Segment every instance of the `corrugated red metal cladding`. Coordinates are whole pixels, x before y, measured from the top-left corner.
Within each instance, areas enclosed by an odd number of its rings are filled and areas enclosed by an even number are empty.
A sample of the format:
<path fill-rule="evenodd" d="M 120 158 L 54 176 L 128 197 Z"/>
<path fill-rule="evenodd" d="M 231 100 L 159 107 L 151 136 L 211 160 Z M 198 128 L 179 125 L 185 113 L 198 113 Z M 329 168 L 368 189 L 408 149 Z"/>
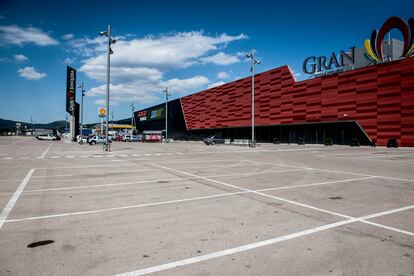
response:
<path fill-rule="evenodd" d="M 371 139 L 375 139 L 378 145 L 386 145 L 388 138 L 397 138 L 402 146 L 414 146 L 414 58 L 407 58 L 401 60 L 344 72 L 319 78 L 296 82 L 288 66 L 281 67 L 255 75 L 255 125 L 260 126 L 297 123 L 316 122 L 331 122 L 345 120 L 357 120 L 364 129 Z M 221 128 L 247 126 L 251 126 L 251 78 L 249 77 L 191 95 L 183 97 L 181 101 L 186 122 L 189 130 L 214 128 Z"/>

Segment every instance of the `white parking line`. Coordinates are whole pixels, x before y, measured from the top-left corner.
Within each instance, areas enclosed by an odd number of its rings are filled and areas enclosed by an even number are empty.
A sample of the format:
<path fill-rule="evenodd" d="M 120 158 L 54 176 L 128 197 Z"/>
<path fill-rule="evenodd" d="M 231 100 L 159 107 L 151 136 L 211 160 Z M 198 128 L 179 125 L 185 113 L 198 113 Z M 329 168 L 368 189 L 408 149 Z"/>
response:
<path fill-rule="evenodd" d="M 248 189 L 234 185 L 211 179 L 204 177 L 200 177 L 201 179 L 226 186 L 232 187 L 241 190 L 245 191 L 249 191 L 256 194 L 275 199 L 284 202 L 303 207 L 321 212 L 341 217 L 346 218 L 350 218 L 354 219 L 353 217 L 324 209 L 313 206 L 290 200 L 279 197 L 266 194 L 261 192 Z M 193 174 L 158 165 L 152 164 L 153 165 L 164 169 L 169 170 L 191 176 L 195 176 Z M 359 219 L 359 221 L 365 223 L 364 219 Z M 397 231 L 401 233 L 404 231 L 402 230 Z M 388 227 L 382 227 L 387 229 L 391 229 Z M 383 226 L 381 224 L 377 224 L 377 226 L 379 225 Z M 367 176 L 370 177 L 376 177 L 374 176 Z M 367 223 L 372 225 L 374 225 L 371 223 Z M 411 234 L 414 235 L 414 233 Z"/>
<path fill-rule="evenodd" d="M 48 148 L 46 149 L 40 157 L 40 158 L 44 158 L 47 153 L 52 145 L 53 144 L 49 144 Z"/>
<path fill-rule="evenodd" d="M 376 175 L 364 174 L 360 173 L 343 171 L 327 169 L 315 168 L 305 167 L 301 167 L 283 164 L 279 164 L 267 162 L 256 161 L 244 160 L 246 162 L 251 162 L 255 163 L 272 165 L 284 167 L 297 168 L 306 168 L 319 171 L 324 171 L 337 173 L 353 175 L 365 176 L 369 177 L 369 176 L 386 179 L 392 180 L 403 181 L 414 182 L 414 179 L 408 179 L 391 177 Z"/>
<path fill-rule="evenodd" d="M 64 169 L 74 169 L 91 168 L 107 167 L 110 166 L 118 166 L 116 165 L 111 165 L 107 164 L 109 165 L 99 165 L 81 166 L 75 166 L 57 167 L 46 167 L 36 168 L 36 170 L 47 170 Z M 123 165 L 126 166 L 132 166 L 130 165 Z M 136 166 L 136 164 L 133 165 Z"/>
<path fill-rule="evenodd" d="M 187 159 L 189 160 L 171 161 L 160 161 L 156 163 L 159 164 L 183 164 L 202 163 L 213 163 L 215 164 L 219 162 L 236 162 L 234 161 L 241 162 L 251 162 L 247 160 L 223 159 L 205 160 L 201 160 Z"/>
<path fill-rule="evenodd" d="M 270 195 L 260 192 L 245 188 L 235 185 L 215 180 L 205 177 L 200 177 L 200 179 L 201 179 L 218 184 L 225 186 L 234 188 L 239 190 L 248 191 L 252 193 L 260 195 L 281 201 L 311 209 L 318 211 L 345 218 L 351 218 L 350 216 L 344 215 L 334 212 L 316 207 L 286 199 Z M 186 175 L 191 176 L 198 176 L 191 173 L 170 168 L 155 164 L 150 164 L 152 165 L 163 169 L 172 171 Z"/>
<path fill-rule="evenodd" d="M 230 193 L 216 194 L 216 195 L 197 197 L 184 199 L 159 202 L 135 205 L 125 206 L 110 208 L 93 210 L 76 212 L 56 214 L 54 215 L 47 215 L 43 216 L 31 217 L 22 218 L 6 220 L 7 223 L 12 222 L 17 222 L 33 220 L 45 219 L 62 217 L 89 214 L 105 212 L 115 211 L 145 207 L 161 205 L 183 202 L 193 201 L 202 199 L 206 199 L 219 197 L 231 195 L 247 193 L 248 192 L 242 192 Z"/>
<path fill-rule="evenodd" d="M 49 179 L 53 177 L 64 177 L 79 176 L 84 177 L 97 174 L 97 172 L 92 171 L 91 173 L 86 173 L 82 174 L 80 173 L 70 174 L 66 174 L 46 175 L 36 175 L 32 176 L 32 181 L 33 183 L 33 178 L 43 178 L 47 177 Z M 122 171 L 118 171 L 110 172 L 112 171 L 105 172 L 105 175 L 118 174 L 120 173 L 129 174 L 141 172 L 152 172 L 156 170 L 154 169 L 142 169 L 142 170 Z M 84 179 L 81 181 L 88 181 L 88 179 Z M 96 179 L 91 179 L 91 181 L 96 181 Z M 110 161 L 115 161 L 116 159 L 114 160 L 107 160 Z M 70 179 L 70 181 L 73 181 L 73 179 Z M 124 161 L 119 159 L 118 159 L 120 161 Z M 115 165 L 110 165 L 113 166 L 117 166 Z M 43 179 L 42 182 L 44 181 Z"/>
<path fill-rule="evenodd" d="M 15 158 L 12 157 L 7 157 L 3 158 L 3 160 L 11 160 Z"/>
<path fill-rule="evenodd" d="M 238 192 L 234 192 L 224 193 L 207 196 L 196 197 L 177 200 L 164 201 L 160 202 L 150 203 L 135 205 L 125 206 L 110 208 L 85 211 L 65 213 L 50 215 L 31 217 L 21 218 L 8 220 L 5 222 L 15 222 L 31 220 L 46 219 L 59 217 L 79 215 L 84 215 L 88 214 L 129 209 L 162 205 L 184 202 L 209 199 L 213 198 L 238 195 L 241 194 L 245 194 L 253 192 L 259 192 L 275 190 L 288 189 L 292 189 L 300 187 L 311 186 L 324 185 L 338 183 L 349 182 L 361 180 L 366 178 L 359 178 L 357 179 L 353 179 L 333 181 L 328 182 L 314 183 L 293 186 L 289 186 L 270 188 L 263 189 L 250 191 L 249 190 Z M 42 191 L 43 193 L 46 189 L 42 190 L 37 190 L 25 191 L 28 192 L 37 192 Z M 339 215 L 343 217 L 350 218 L 352 217 L 344 215 Z M 141 182 L 145 184 L 145 181 Z M 62 190 L 65 188 L 61 188 Z"/>
<path fill-rule="evenodd" d="M 187 177 L 189 178 L 184 177 L 160 179 L 129 182 L 113 183 L 92 185 L 74 186 L 68 187 L 48 188 L 44 189 L 28 190 L 24 192 L 28 192 L 26 193 L 38 192 L 57 191 L 79 189 L 86 189 L 103 187 L 107 187 L 129 185 L 133 185 L 145 183 L 155 183 L 161 181 L 177 181 L 197 179 L 203 176 L 196 176 L 194 177 Z M 267 174 L 278 173 L 290 172 L 302 170 L 303 169 L 297 169 L 293 170 L 289 170 L 269 171 L 249 173 L 224 174 L 220 175 L 211 175 L 205 177 L 212 177 L 214 178 L 219 177 L 223 177 L 227 178 L 244 176 L 249 175 Z M 303 187 L 315 185 L 321 185 L 352 181 L 353 180 L 360 180 L 370 178 L 369 176 L 365 178 L 359 178 L 348 180 L 341 180 L 326 182 L 310 184 L 306 184 L 295 186 L 291 187 Z M 277 189 L 284 189 L 282 188 L 274 188 Z M 263 190 L 268 190 L 267 188 Z"/>
<path fill-rule="evenodd" d="M 0 214 L 0 229 L 1 229 L 11 211 L 19 198 L 25 187 L 29 181 L 31 176 L 35 170 L 36 169 L 31 169 L 27 174 L 9 201 Z"/>
<path fill-rule="evenodd" d="M 379 217 L 387 214 L 399 212 L 414 208 L 414 205 L 391 210 L 357 218 L 352 218 L 345 220 L 312 228 L 301 231 L 295 233 L 277 237 L 249 244 L 220 251 L 218 251 L 203 255 L 172 262 L 156 266 L 150 267 L 116 275 L 120 276 L 143 275 L 162 271 L 187 265 L 204 261 L 211 259 L 225 256 L 273 244 L 309 235 L 353 223 L 360 221 L 368 217 Z"/>

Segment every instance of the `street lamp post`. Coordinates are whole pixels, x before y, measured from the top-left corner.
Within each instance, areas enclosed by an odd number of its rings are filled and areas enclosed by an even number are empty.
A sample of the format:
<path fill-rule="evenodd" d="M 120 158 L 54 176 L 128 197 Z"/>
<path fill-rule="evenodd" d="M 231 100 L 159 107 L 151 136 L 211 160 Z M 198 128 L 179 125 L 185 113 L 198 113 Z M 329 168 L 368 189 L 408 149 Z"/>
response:
<path fill-rule="evenodd" d="M 252 112 L 251 117 L 252 117 L 251 121 L 252 125 L 251 130 L 252 128 L 250 148 L 251 147 L 255 147 L 255 134 L 254 130 L 255 122 L 255 113 L 254 104 L 255 106 L 254 97 L 254 84 L 255 68 L 255 64 L 260 64 L 261 62 L 261 60 L 259 60 L 255 59 L 255 51 L 253 48 L 250 54 L 249 52 L 246 56 L 246 57 L 251 59 L 251 63 L 252 81 Z"/>
<path fill-rule="evenodd" d="M 83 135 L 83 116 L 84 112 L 83 105 L 83 97 L 85 96 L 84 83 L 83 81 L 78 87 L 79 88 L 81 88 L 81 111 L 80 109 L 81 115 L 80 114 L 81 118 L 80 129 L 80 134 Z"/>
<path fill-rule="evenodd" d="M 165 93 L 166 100 L 165 105 L 165 141 L 168 142 L 168 97 L 172 95 L 168 93 L 168 87 L 167 87 L 161 92 Z"/>
<path fill-rule="evenodd" d="M 134 108 L 135 108 L 134 104 L 130 104 L 132 114 L 131 121 L 131 125 L 134 127 L 135 126 L 134 121 L 135 121 L 134 118 Z"/>
<path fill-rule="evenodd" d="M 106 87 L 106 135 L 104 147 L 104 151 L 110 151 L 109 140 L 108 142 L 109 121 L 109 100 L 110 80 L 110 55 L 114 53 L 113 52 L 111 48 L 111 44 L 115 44 L 116 40 L 112 38 L 111 29 L 111 25 L 108 25 L 108 27 L 107 31 L 101 32 L 100 31 L 100 36 L 107 36 L 108 38 L 107 53 L 107 75 L 106 82 L 107 80 Z"/>

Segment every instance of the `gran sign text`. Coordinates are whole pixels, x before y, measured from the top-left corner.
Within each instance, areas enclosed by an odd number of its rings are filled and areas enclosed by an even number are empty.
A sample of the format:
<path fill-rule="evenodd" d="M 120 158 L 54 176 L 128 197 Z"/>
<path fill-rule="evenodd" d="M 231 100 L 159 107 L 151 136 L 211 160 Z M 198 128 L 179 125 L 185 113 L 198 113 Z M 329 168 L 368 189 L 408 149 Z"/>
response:
<path fill-rule="evenodd" d="M 309 74 L 314 74 L 318 72 L 329 70 L 335 68 L 339 68 L 345 66 L 345 59 L 350 63 L 347 64 L 354 64 L 355 47 L 351 47 L 349 52 L 345 52 L 341 50 L 339 57 L 339 62 L 337 56 L 333 51 L 328 60 L 327 56 L 320 56 L 318 57 L 312 56 L 305 59 L 302 66 L 304 73 Z"/>

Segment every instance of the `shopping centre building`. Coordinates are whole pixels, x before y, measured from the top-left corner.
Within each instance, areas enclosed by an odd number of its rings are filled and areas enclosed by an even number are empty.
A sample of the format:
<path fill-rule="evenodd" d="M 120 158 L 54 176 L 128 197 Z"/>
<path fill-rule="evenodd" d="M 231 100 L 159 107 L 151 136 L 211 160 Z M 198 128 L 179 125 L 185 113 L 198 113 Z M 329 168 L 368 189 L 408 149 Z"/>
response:
<path fill-rule="evenodd" d="M 308 57 L 303 64 L 304 73 L 309 73 L 309 79 L 297 82 L 289 66 L 283 66 L 255 75 L 255 133 L 257 142 L 306 143 L 324 143 L 329 139 L 335 144 L 349 144 L 355 140 L 364 145 L 386 145 L 389 139 L 396 139 L 401 146 L 414 146 L 414 56 L 414 19 L 409 19 L 408 23 L 395 16 L 387 20 L 379 31 L 374 30 L 370 39 L 366 39 L 363 50 L 352 47 L 348 50 L 325 57 Z M 179 139 L 184 138 L 193 139 L 213 135 L 220 135 L 230 139 L 247 139 L 251 138 L 252 88 L 252 78 L 248 77 L 168 102 L 168 137 Z M 135 112 L 135 122 L 139 131 L 165 129 L 165 104 L 162 104 Z M 390 39 L 383 41 L 386 33 L 393 28 L 400 30 L 403 37 L 401 41 Z"/>

